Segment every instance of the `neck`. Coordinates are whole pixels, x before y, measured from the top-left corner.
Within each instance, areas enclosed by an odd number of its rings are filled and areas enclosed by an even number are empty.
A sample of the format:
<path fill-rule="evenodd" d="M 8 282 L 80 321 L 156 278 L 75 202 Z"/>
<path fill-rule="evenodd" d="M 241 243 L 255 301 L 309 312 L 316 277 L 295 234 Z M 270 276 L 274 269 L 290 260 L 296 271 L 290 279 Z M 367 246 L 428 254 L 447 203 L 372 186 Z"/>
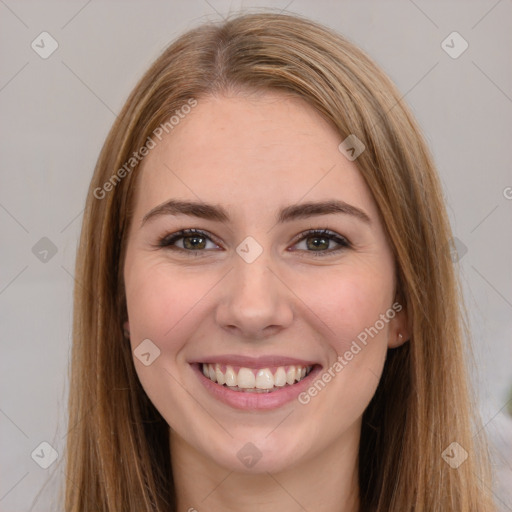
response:
<path fill-rule="evenodd" d="M 170 432 L 171 460 L 179 512 L 207 511 L 212 512 L 257 512 L 311 510 L 318 512 L 359 512 L 358 459 L 359 424 L 350 432 L 346 432 L 335 446 L 331 445 L 322 452 L 307 460 L 281 472 L 242 473 L 219 466 L 215 461 L 198 452 L 174 432 Z"/>

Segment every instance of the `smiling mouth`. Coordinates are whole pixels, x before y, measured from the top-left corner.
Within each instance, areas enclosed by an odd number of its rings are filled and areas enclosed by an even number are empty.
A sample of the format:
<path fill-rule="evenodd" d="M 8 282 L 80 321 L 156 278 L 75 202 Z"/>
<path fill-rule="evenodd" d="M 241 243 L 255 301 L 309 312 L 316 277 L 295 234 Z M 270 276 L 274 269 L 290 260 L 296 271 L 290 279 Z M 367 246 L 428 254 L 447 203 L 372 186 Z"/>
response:
<path fill-rule="evenodd" d="M 215 363 L 200 363 L 199 366 L 204 376 L 215 383 L 231 390 L 246 393 L 269 393 L 287 387 L 291 387 L 305 378 L 310 374 L 315 366 L 293 365 L 259 368 L 261 369 L 234 366 Z"/>

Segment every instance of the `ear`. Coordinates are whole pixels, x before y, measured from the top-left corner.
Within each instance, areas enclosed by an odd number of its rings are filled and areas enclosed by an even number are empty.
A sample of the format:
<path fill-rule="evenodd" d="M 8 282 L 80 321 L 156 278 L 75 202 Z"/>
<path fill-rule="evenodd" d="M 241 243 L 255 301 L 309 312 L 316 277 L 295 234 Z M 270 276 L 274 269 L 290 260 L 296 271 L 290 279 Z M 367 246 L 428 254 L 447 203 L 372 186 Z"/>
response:
<path fill-rule="evenodd" d="M 408 317 L 407 312 L 404 306 L 398 302 L 395 301 L 391 309 L 396 313 L 390 322 L 388 334 L 388 348 L 397 348 L 410 339 L 410 332 L 408 322 Z"/>

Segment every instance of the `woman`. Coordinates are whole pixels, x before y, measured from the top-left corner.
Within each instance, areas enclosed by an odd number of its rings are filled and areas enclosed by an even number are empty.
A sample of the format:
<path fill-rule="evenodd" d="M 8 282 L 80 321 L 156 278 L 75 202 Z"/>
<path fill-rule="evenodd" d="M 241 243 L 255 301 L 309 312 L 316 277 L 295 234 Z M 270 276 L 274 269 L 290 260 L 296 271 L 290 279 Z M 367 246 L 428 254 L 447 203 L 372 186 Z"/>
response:
<path fill-rule="evenodd" d="M 421 133 L 393 84 L 362 51 L 329 29 L 299 17 L 266 13 L 236 17 L 219 26 L 207 24 L 186 33 L 164 51 L 133 91 L 104 144 L 90 187 L 78 255 L 70 407 L 68 454 L 66 511 L 262 510 L 369 511 L 491 511 L 488 464 L 481 437 L 472 438 L 476 423 L 465 376 L 461 299 L 450 256 L 450 230 L 436 172 Z"/>

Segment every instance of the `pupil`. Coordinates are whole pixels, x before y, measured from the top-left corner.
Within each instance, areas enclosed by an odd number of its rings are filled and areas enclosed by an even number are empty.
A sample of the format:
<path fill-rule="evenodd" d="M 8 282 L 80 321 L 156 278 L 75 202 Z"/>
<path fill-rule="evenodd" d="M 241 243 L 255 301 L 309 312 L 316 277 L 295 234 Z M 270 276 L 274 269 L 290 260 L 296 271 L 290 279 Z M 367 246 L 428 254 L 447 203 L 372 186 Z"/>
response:
<path fill-rule="evenodd" d="M 312 244 L 315 248 L 319 248 L 319 246 L 323 244 L 328 246 L 328 240 L 324 238 L 317 237 L 313 237 L 313 238 L 309 240 L 314 240 L 315 242 L 313 242 Z M 316 242 L 319 240 L 321 241 L 320 244 Z"/>
<path fill-rule="evenodd" d="M 188 237 L 184 238 L 184 246 L 190 249 L 193 249 L 204 248 L 204 241 L 200 248 L 198 245 L 195 245 L 195 241 L 196 242 L 203 239 L 203 237 L 197 236 L 191 236 L 193 237 Z"/>
<path fill-rule="evenodd" d="M 197 236 L 190 236 L 184 238 L 184 246 L 190 249 L 204 248 L 204 242 L 197 245 L 198 240 L 203 240 L 203 237 Z M 317 249 L 322 247 L 327 248 L 329 241 L 325 238 L 313 237 L 308 239 L 312 247 Z"/>

